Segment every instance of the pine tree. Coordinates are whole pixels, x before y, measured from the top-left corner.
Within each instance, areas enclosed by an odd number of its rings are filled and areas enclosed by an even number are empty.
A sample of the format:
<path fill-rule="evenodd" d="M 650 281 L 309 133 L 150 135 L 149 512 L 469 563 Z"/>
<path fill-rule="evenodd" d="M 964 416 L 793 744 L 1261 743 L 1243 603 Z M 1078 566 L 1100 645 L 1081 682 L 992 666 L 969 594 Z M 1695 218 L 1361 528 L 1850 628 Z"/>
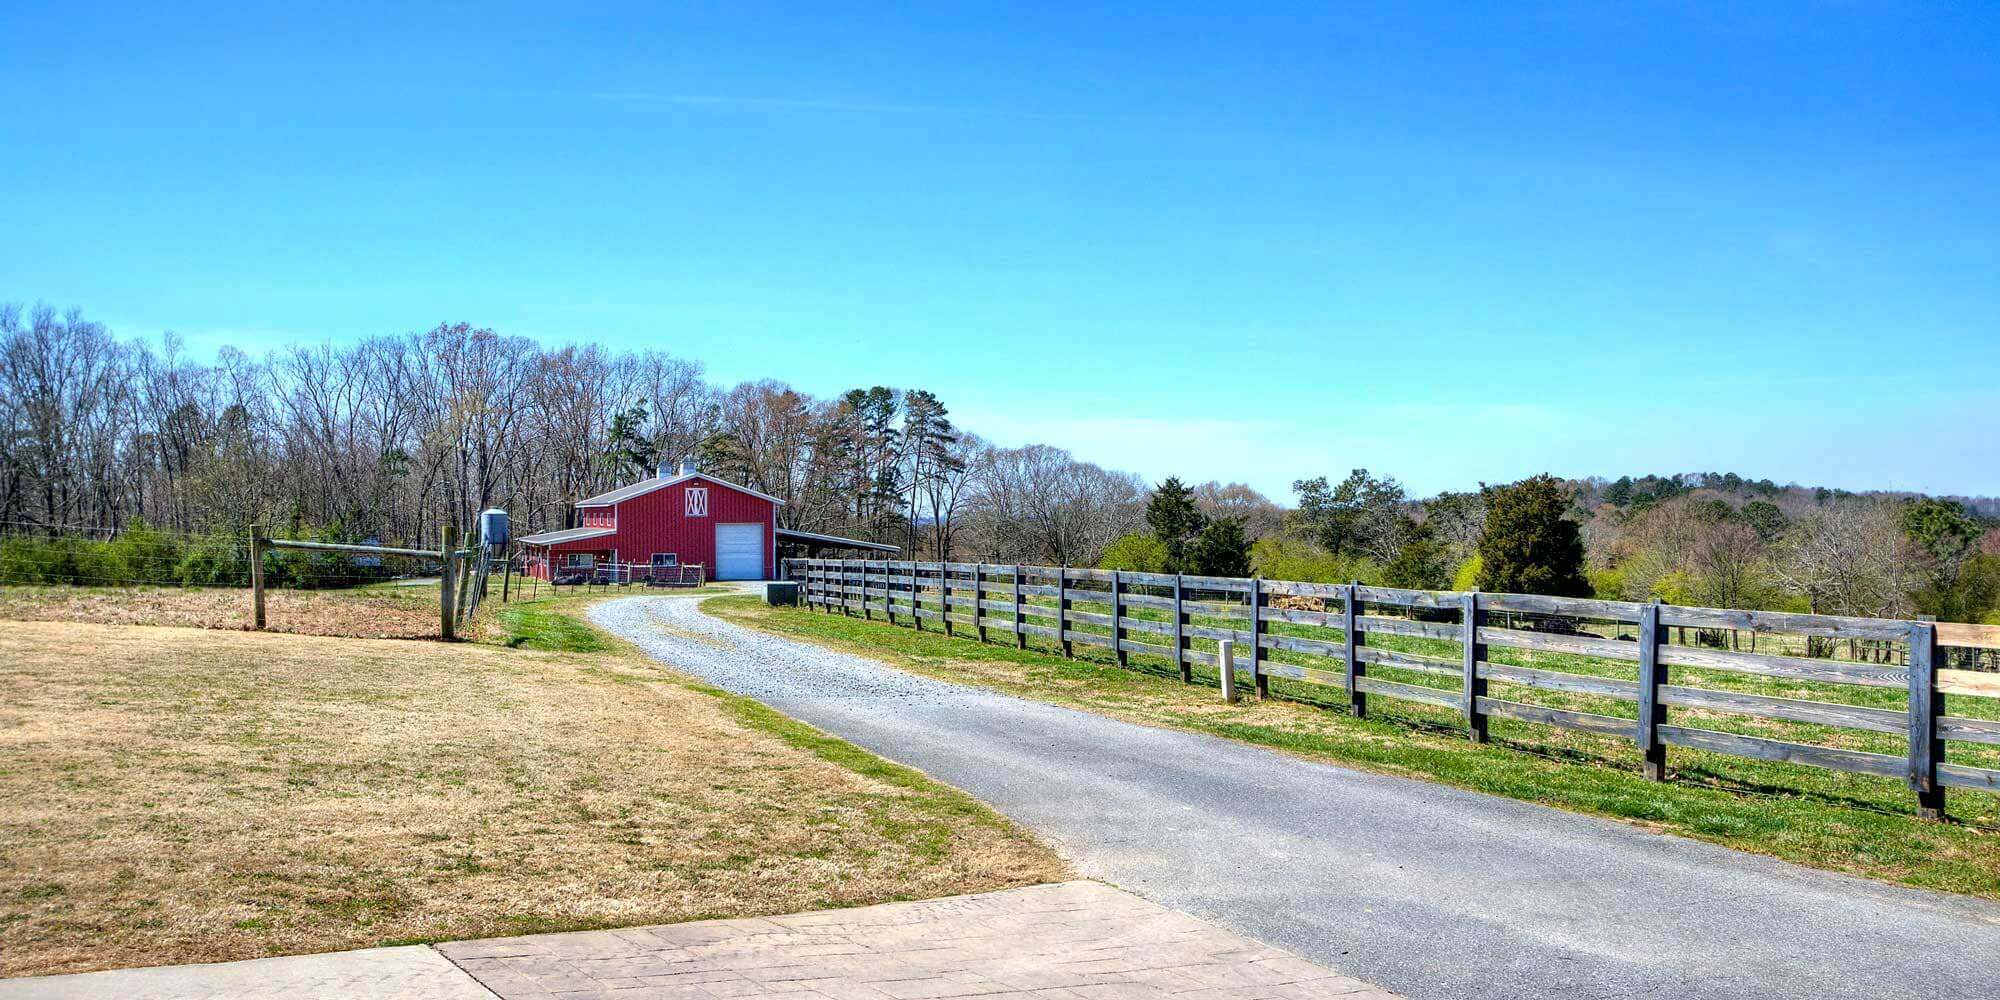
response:
<path fill-rule="evenodd" d="M 1575 597 L 1590 597 L 1594 591 L 1583 573 L 1583 548 L 1577 523 L 1565 517 L 1570 499 L 1559 481 L 1544 473 L 1509 486 L 1493 488 L 1488 497 L 1488 515 L 1478 551 L 1481 562 L 1479 586 L 1484 591 Z"/>
<path fill-rule="evenodd" d="M 1243 531 L 1242 520 L 1234 518 L 1222 518 L 1210 522 L 1201 531 L 1190 554 L 1193 571 L 1202 575 L 1226 577 L 1247 577 L 1250 573 L 1250 544 Z"/>
<path fill-rule="evenodd" d="M 933 548 L 940 560 L 949 559 L 949 554 L 942 551 L 944 545 L 939 508 L 942 490 L 948 478 L 965 467 L 952 450 L 959 440 L 958 431 L 947 417 L 948 411 L 934 394 L 925 390 L 912 390 L 904 396 L 903 440 L 908 466 L 909 551 L 915 553 L 917 520 L 924 500 L 928 500 L 928 511 L 933 533 Z"/>
<path fill-rule="evenodd" d="M 1187 572 L 1191 564 L 1190 550 L 1208 523 L 1196 504 L 1193 490 L 1176 477 L 1170 477 L 1157 486 L 1147 506 L 1145 518 L 1154 535 L 1167 549 L 1166 572 Z"/>

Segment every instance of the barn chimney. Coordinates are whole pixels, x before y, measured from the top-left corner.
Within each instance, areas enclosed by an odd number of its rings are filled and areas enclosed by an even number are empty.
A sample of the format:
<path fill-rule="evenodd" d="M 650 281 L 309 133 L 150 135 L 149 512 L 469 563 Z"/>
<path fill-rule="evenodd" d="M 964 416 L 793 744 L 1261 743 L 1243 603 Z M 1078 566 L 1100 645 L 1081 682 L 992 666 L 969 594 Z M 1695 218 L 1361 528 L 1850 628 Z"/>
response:
<path fill-rule="evenodd" d="M 663 479 L 669 478 L 670 474 L 670 468 L 668 464 L 663 461 L 656 466 L 656 478 Z"/>
<path fill-rule="evenodd" d="M 687 475 L 694 474 L 697 470 L 696 464 L 692 458 L 686 458 L 681 461 L 679 467 L 679 471 L 681 475 Z"/>

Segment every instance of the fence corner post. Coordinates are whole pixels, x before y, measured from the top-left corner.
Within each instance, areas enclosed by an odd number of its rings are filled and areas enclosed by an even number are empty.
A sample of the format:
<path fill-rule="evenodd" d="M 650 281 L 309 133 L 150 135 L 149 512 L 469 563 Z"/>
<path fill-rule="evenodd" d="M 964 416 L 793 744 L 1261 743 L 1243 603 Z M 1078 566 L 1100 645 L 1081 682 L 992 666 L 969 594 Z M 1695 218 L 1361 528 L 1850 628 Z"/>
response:
<path fill-rule="evenodd" d="M 1358 657 L 1359 651 L 1366 643 L 1359 631 L 1358 594 L 1361 583 L 1354 579 L 1343 591 L 1343 629 L 1346 678 L 1351 713 L 1356 718 L 1366 718 L 1366 694 L 1359 689 L 1359 682 L 1365 675 L 1365 670 Z"/>
<path fill-rule="evenodd" d="M 1908 681 L 1909 697 L 1909 785 L 1917 793 L 1919 817 L 1927 821 L 1940 822 L 1946 818 L 1945 791 L 1937 779 L 1943 752 L 1937 721 L 1943 710 L 1943 696 L 1938 690 L 1936 682 L 1937 639 L 1935 624 L 1927 621 L 1912 622 L 1910 633 Z"/>
<path fill-rule="evenodd" d="M 1478 704 L 1487 694 L 1487 679 L 1479 673 L 1481 664 L 1487 657 L 1487 650 L 1477 637 L 1480 624 L 1480 601 L 1478 591 L 1474 590 L 1461 596 L 1463 662 L 1463 680 L 1462 693 L 1469 740 L 1482 744 L 1488 741 L 1488 717 Z"/>
<path fill-rule="evenodd" d="M 1234 640 L 1224 639 L 1218 641 L 1218 656 L 1217 661 L 1220 686 L 1225 703 L 1236 703 L 1238 699 L 1235 682 L 1234 663 Z"/>
<path fill-rule="evenodd" d="M 265 529 L 263 525 L 253 523 L 250 527 L 250 547 L 249 551 L 251 584 L 253 592 L 252 630 L 263 631 L 266 625 L 266 608 L 263 558 L 265 549 Z"/>
<path fill-rule="evenodd" d="M 440 587 L 440 625 L 442 640 L 449 641 L 455 640 L 455 610 L 456 606 L 455 563 L 458 540 L 458 527 L 452 523 L 442 526 L 440 555 L 442 560 Z"/>
<path fill-rule="evenodd" d="M 1642 769 L 1645 779 L 1663 782 L 1667 777 L 1666 747 L 1660 736 L 1659 729 L 1666 721 L 1665 707 L 1660 698 L 1661 689 L 1668 681 L 1668 671 L 1659 658 L 1663 635 L 1660 623 L 1660 601 L 1656 599 L 1640 609 L 1638 645 L 1638 688 L 1639 702 L 1635 741 L 1643 756 Z"/>

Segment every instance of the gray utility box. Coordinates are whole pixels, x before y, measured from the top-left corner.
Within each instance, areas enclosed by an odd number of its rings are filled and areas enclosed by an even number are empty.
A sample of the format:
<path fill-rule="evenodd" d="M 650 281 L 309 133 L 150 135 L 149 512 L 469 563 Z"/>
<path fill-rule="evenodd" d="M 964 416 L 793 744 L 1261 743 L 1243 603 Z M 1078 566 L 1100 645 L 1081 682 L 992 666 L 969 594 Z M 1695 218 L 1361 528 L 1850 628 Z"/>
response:
<path fill-rule="evenodd" d="M 799 601 L 799 585 L 795 582 L 768 582 L 764 585 L 764 594 L 767 604 L 775 606 L 796 606 Z"/>

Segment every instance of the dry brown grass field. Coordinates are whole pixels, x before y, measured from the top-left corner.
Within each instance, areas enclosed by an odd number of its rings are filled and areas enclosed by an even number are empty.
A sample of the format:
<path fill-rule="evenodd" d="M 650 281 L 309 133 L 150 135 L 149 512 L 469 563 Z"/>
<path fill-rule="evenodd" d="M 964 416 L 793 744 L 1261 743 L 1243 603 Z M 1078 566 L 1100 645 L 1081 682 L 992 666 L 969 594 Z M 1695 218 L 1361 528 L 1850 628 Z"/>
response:
<path fill-rule="evenodd" d="M 125 587 L 83 587 L 63 585 L 0 585 L 0 620 L 59 621 L 245 630 L 250 619 L 250 591 L 241 588 Z M 267 631 L 312 635 L 377 638 L 436 638 L 439 633 L 438 596 L 435 585 L 380 584 L 356 588 L 317 590 L 272 589 L 267 594 Z"/>
<path fill-rule="evenodd" d="M 1054 853 L 972 799 L 746 701 L 683 680 L 614 643 L 595 653 L 66 622 L 9 622 L 0 632 L 0 976 L 153 964 L 225 960 L 416 941 L 782 912 L 986 890 L 1060 878 L 1066 870 Z"/>

